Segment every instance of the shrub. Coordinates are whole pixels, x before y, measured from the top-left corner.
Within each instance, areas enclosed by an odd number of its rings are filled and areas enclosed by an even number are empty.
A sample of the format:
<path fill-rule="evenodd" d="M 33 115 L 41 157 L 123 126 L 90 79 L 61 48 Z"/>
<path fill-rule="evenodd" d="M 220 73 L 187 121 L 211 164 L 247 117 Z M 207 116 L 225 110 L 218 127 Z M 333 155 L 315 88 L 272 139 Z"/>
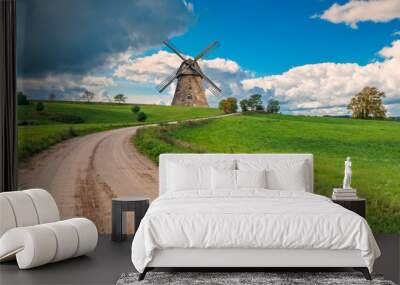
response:
<path fill-rule="evenodd" d="M 132 105 L 131 111 L 135 114 L 136 114 L 140 111 L 140 107 L 138 105 L 134 105 L 133 107 Z"/>
<path fill-rule="evenodd" d="M 147 119 L 147 115 L 143 112 L 139 112 L 138 114 L 137 112 L 137 120 L 140 122 L 142 122 L 146 120 Z"/>
<path fill-rule="evenodd" d="M 35 121 L 31 120 L 18 120 L 17 125 L 19 126 L 34 125 L 35 125 Z"/>
<path fill-rule="evenodd" d="M 43 103 L 42 102 L 38 102 L 36 105 L 36 111 L 39 112 L 43 111 L 45 107 Z"/>
<path fill-rule="evenodd" d="M 23 92 L 18 92 L 17 95 L 17 104 L 20 105 L 29 105 L 29 101 L 27 100 L 27 96 L 22 93 Z"/>

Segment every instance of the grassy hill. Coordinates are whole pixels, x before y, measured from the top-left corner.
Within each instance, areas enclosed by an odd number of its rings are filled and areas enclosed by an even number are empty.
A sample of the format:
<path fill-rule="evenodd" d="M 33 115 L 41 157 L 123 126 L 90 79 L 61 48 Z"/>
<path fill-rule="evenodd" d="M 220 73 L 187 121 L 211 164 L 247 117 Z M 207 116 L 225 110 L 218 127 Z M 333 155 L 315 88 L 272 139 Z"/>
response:
<path fill-rule="evenodd" d="M 45 108 L 41 113 L 36 111 L 36 104 L 34 101 L 31 105 L 18 106 L 18 120 L 20 125 L 18 129 L 19 143 L 18 147 L 19 159 L 21 160 L 50 146 L 61 141 L 72 137 L 109 129 L 134 125 L 152 123 L 156 123 L 205 117 L 221 114 L 219 110 L 211 108 L 195 108 L 171 106 L 147 105 L 140 105 L 141 111 L 145 112 L 147 116 L 147 120 L 141 123 L 136 120 L 136 116 L 131 111 L 131 105 L 125 104 L 92 103 L 66 102 L 44 102 Z M 78 119 L 82 123 L 72 123 Z"/>
<path fill-rule="evenodd" d="M 350 119 L 297 116 L 279 115 L 251 114 L 211 120 L 206 122 L 190 124 L 185 123 L 175 127 L 151 128 L 142 130 L 133 140 L 140 150 L 156 161 L 159 153 L 168 152 L 268 153 L 313 153 L 315 161 L 315 193 L 330 196 L 333 187 L 337 187 L 341 185 L 343 177 L 344 161 L 347 156 L 351 156 L 353 161 L 353 177 L 352 186 L 358 189 L 358 196 L 368 198 L 367 219 L 375 232 L 400 233 L 400 122 L 354 120 Z"/>

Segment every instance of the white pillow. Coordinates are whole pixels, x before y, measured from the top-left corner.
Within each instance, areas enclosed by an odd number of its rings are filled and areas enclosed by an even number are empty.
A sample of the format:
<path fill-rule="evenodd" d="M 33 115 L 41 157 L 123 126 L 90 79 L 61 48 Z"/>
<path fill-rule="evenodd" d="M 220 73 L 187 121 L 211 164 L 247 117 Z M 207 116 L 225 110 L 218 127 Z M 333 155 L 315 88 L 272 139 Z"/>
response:
<path fill-rule="evenodd" d="M 300 163 L 295 163 L 290 165 L 290 167 L 286 167 L 270 169 L 267 173 L 268 189 L 279 190 L 300 191 L 305 192 L 307 184 L 306 178 L 306 174 L 305 163 L 304 162 Z"/>
<path fill-rule="evenodd" d="M 261 170 L 242 170 L 238 169 L 240 170 L 236 170 L 236 175 L 237 187 L 238 189 L 243 188 L 267 188 L 267 172 L 265 169 Z"/>
<path fill-rule="evenodd" d="M 220 169 L 212 168 L 211 171 L 211 181 L 212 187 L 211 185 L 212 190 L 216 191 L 221 190 L 227 190 L 229 191 L 236 190 L 236 170 L 226 169 Z"/>
<path fill-rule="evenodd" d="M 172 163 L 169 163 L 168 167 L 167 187 L 168 191 L 185 191 L 196 190 L 209 189 L 211 188 L 210 177 L 210 167 L 204 166 L 205 167 L 200 166 L 188 165 Z"/>
<path fill-rule="evenodd" d="M 209 160 L 205 159 L 200 160 L 184 159 L 177 159 L 167 162 L 167 173 L 166 184 L 167 191 L 204 190 L 211 191 L 211 167 L 218 169 L 236 169 L 236 160 L 231 160 L 221 159 L 210 162 Z"/>
<path fill-rule="evenodd" d="M 256 188 L 258 189 L 267 187 L 267 183 L 266 170 L 252 170 L 248 171 L 244 170 L 239 170 L 221 169 L 211 168 L 211 186 L 214 191 L 220 191 L 224 190 L 231 191 L 238 190 L 242 188 Z"/>
<path fill-rule="evenodd" d="M 266 169 L 267 183 L 267 189 L 278 190 L 301 191 L 306 191 L 307 187 L 307 166 L 305 161 L 294 161 L 290 160 L 274 161 L 273 162 L 260 160 L 254 161 L 240 161 L 239 159 L 238 166 L 240 170 L 253 170 Z"/>

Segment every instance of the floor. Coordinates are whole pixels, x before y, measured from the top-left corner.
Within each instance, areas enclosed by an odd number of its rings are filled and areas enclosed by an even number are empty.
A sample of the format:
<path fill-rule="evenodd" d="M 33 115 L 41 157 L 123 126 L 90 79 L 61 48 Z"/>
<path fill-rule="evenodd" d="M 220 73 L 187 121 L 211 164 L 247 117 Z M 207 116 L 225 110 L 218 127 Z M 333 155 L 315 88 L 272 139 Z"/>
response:
<path fill-rule="evenodd" d="M 81 284 L 115 284 L 122 273 L 127 272 L 132 272 L 134 268 L 130 260 L 130 254 L 131 238 L 119 243 L 112 242 L 109 235 L 100 235 L 98 245 L 95 251 L 87 256 L 83 256 L 68 260 L 28 270 L 19 270 L 15 262 L 4 263 L 0 265 L 0 285 L 21 284 Z"/>
<path fill-rule="evenodd" d="M 112 242 L 109 235 L 103 235 L 99 237 L 99 243 L 96 251 L 89 255 L 29 270 L 18 270 L 15 262 L 4 263 L 0 265 L 0 285 L 19 284 L 115 284 L 121 274 L 127 272 L 135 270 L 130 260 L 130 253 L 131 237 L 124 242 L 118 243 Z M 376 261 L 374 271 L 384 275 L 386 279 L 391 280 L 398 284 L 400 283 L 400 235 L 377 235 L 376 238 L 382 252 L 382 256 Z"/>

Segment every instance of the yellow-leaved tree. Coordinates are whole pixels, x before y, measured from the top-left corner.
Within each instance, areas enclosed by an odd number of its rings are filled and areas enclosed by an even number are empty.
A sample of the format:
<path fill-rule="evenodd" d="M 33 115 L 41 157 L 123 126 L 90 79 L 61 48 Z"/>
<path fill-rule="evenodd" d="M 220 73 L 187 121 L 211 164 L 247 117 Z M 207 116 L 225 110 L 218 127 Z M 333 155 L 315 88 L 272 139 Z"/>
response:
<path fill-rule="evenodd" d="M 347 108 L 351 110 L 353 118 L 367 119 L 369 118 L 382 119 L 386 117 L 386 110 L 381 99 L 385 97 L 385 93 L 380 91 L 374 87 L 365 87 L 352 98 L 350 103 Z"/>

